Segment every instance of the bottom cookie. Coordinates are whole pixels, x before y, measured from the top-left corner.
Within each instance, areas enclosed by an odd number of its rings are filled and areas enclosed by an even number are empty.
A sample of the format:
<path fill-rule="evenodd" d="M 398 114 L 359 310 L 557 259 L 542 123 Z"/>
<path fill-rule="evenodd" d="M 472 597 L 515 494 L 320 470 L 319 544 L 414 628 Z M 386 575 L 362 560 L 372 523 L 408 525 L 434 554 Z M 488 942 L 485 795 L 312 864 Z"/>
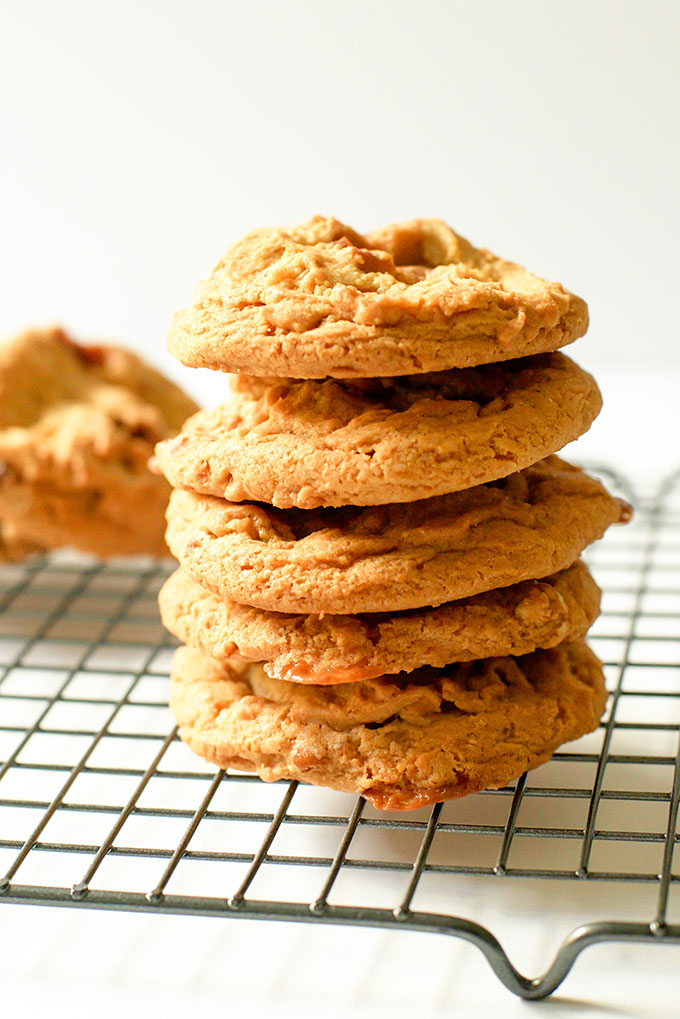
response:
<path fill-rule="evenodd" d="M 239 659 L 215 660 L 190 647 L 177 649 L 173 662 L 170 706 L 180 726 L 180 736 L 196 753 L 221 767 L 257 772 L 263 780 L 292 779 L 363 795 L 379 809 L 411 809 L 490 788 L 499 788 L 545 761 L 562 744 L 596 729 L 607 699 L 601 663 L 582 641 L 518 657 L 491 658 L 435 669 L 429 667 L 358 683 L 315 687 L 269 678 L 260 664 L 252 665 Z"/>

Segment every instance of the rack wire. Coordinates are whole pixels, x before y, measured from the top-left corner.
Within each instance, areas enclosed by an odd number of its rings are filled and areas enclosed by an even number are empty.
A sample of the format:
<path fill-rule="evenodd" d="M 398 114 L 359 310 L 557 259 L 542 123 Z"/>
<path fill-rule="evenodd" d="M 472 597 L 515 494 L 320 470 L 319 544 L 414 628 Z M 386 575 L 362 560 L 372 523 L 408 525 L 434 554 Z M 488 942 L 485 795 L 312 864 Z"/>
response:
<path fill-rule="evenodd" d="M 591 632 L 591 644 L 604 661 L 611 697 L 598 731 L 560 749 L 552 761 L 505 788 L 407 814 L 378 813 L 361 798 L 291 783 L 266 784 L 250 774 L 218 771 L 192 755 L 180 741 L 167 708 L 168 672 L 173 643 L 157 619 L 156 594 L 173 564 L 155 561 L 99 562 L 65 553 L 0 569 L 0 876 L 0 901 L 342 924 L 446 933 L 476 944 L 506 988 L 525 998 L 542 998 L 555 991 L 585 947 L 605 941 L 680 944 L 677 846 L 680 781 L 680 471 L 648 498 L 637 498 L 623 478 L 608 478 L 636 503 L 636 518 L 630 526 L 612 531 L 590 551 L 589 562 L 604 591 L 602 615 Z M 500 881 L 519 889 L 522 878 L 646 888 L 653 894 L 646 918 L 587 922 L 568 934 L 542 977 L 521 975 L 496 936 L 479 921 L 440 908 L 455 901 L 462 880 Z"/>

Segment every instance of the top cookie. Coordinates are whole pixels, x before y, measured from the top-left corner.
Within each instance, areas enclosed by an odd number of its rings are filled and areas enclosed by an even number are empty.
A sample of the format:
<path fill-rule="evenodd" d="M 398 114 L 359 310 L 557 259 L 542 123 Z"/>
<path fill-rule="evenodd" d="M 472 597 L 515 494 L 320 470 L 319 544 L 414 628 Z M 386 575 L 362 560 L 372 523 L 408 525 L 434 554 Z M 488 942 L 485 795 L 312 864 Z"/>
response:
<path fill-rule="evenodd" d="M 420 219 L 397 224 L 363 235 L 334 219 L 317 216 L 290 229 L 257 229 L 229 249 L 208 278 L 197 286 L 194 304 L 176 315 L 168 337 L 169 350 L 186 365 L 254 375 L 303 378 L 395 376 L 472 366 L 558 349 L 585 334 L 588 322 L 587 305 L 557 283 L 546 281 L 484 249 L 477 249 L 438 219 Z"/>
<path fill-rule="evenodd" d="M 196 410 L 196 405 L 180 389 L 132 353 L 116 347 L 78 345 L 59 329 L 29 331 L 0 347 L 0 459 L 4 465 L 0 485 L 0 545 L 4 556 L 18 558 L 30 551 L 70 545 L 95 555 L 166 554 L 163 538 L 164 510 L 170 491 L 165 481 L 150 473 L 147 464 L 155 443 L 177 431 L 185 418 Z"/>

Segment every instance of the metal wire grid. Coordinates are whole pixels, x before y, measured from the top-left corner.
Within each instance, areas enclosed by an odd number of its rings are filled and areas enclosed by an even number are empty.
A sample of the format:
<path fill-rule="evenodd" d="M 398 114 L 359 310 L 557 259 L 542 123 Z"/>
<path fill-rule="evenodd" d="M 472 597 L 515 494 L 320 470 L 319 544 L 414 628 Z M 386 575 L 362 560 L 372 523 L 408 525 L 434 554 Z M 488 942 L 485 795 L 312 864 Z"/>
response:
<path fill-rule="evenodd" d="M 157 620 L 156 593 L 172 565 L 155 562 L 104 564 L 66 555 L 0 570 L 0 782 L 0 899 L 7 901 L 350 924 L 450 933 L 477 945 L 506 987 L 525 998 L 545 997 L 557 987 L 585 946 L 607 940 L 680 943 L 680 925 L 670 922 L 678 908 L 677 828 L 680 793 L 680 495 L 677 474 L 639 507 L 634 524 L 615 530 L 591 550 L 590 563 L 604 590 L 603 609 L 590 642 L 605 662 L 611 698 L 599 731 L 561 749 L 550 762 L 508 787 L 405 815 L 378 813 L 362 799 L 292 783 L 265 784 L 251 775 L 214 771 L 180 743 L 165 703 L 172 642 Z M 452 900 L 463 875 L 486 879 L 527 877 L 650 886 L 656 899 L 650 920 L 589 923 L 570 934 L 542 978 L 528 979 L 518 972 L 493 934 L 474 920 L 424 908 L 434 901 L 428 880 L 436 881 L 435 905 Z"/>

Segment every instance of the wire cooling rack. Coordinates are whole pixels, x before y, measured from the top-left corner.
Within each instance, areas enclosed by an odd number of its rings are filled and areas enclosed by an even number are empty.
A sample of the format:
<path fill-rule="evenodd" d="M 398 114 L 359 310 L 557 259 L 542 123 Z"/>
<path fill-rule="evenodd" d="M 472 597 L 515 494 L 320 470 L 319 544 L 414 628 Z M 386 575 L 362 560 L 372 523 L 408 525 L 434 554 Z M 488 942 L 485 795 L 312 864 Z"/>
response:
<path fill-rule="evenodd" d="M 253 776 L 214 770 L 180 743 L 166 704 L 172 642 L 159 623 L 155 597 L 172 564 L 147 561 L 104 564 L 67 555 L 0 569 L 0 876 L 0 901 L 331 923 L 447 933 L 475 944 L 508 989 L 525 998 L 546 997 L 560 984 L 584 947 L 603 941 L 680 944 L 677 847 L 680 783 L 680 474 L 669 479 L 652 498 L 636 499 L 637 516 L 629 527 L 615 528 L 590 551 L 590 563 L 604 591 L 602 615 L 591 632 L 591 643 L 605 663 L 611 698 L 599 731 L 562 748 L 549 762 L 509 787 L 407 814 L 377 812 L 361 798 L 291 783 L 265 784 Z M 517 892 L 513 910 L 522 911 L 521 878 L 617 887 L 625 914 L 632 887 L 648 890 L 645 918 L 589 922 L 569 933 L 542 978 L 527 978 L 518 971 L 493 933 L 473 917 L 451 915 L 463 880 L 500 881 Z M 609 476 L 609 481 L 631 497 L 626 481 Z"/>

